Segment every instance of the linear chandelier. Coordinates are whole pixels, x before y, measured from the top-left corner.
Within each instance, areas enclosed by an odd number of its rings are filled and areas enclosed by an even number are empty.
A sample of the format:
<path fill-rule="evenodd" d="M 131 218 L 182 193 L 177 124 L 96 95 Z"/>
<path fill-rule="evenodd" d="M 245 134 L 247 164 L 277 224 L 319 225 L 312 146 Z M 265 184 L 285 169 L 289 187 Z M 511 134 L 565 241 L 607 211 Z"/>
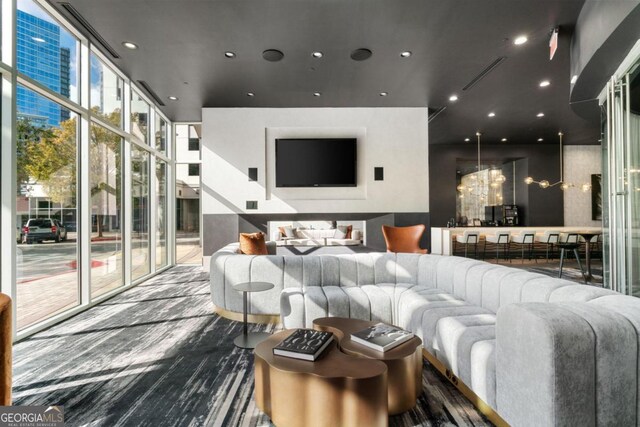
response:
<path fill-rule="evenodd" d="M 529 176 L 530 177 L 525 178 L 524 182 L 529 185 L 534 183 L 539 185 L 540 188 L 544 189 L 551 188 L 555 186 L 560 185 L 561 190 L 566 190 L 570 188 L 578 188 L 575 184 L 564 181 L 563 170 L 563 132 L 558 133 L 559 138 L 560 154 L 560 180 L 552 184 L 547 180 L 536 181 L 533 177 Z M 591 190 L 591 184 L 586 183 L 579 185 L 583 192 L 587 192 Z"/>

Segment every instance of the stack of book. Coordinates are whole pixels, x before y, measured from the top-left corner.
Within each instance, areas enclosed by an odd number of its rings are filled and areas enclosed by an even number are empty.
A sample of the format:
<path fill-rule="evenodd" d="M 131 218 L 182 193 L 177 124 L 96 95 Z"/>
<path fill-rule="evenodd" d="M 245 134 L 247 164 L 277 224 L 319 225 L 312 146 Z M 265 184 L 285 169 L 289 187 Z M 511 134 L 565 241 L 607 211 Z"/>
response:
<path fill-rule="evenodd" d="M 378 323 L 363 330 L 351 334 L 351 340 L 357 343 L 381 352 L 387 351 L 411 339 L 415 334 L 393 326 L 382 323 Z"/>
<path fill-rule="evenodd" d="M 274 355 L 282 356 L 304 360 L 315 361 L 329 345 L 333 339 L 333 334 L 329 332 L 325 332 L 308 329 L 298 329 L 279 344 L 273 348 Z"/>

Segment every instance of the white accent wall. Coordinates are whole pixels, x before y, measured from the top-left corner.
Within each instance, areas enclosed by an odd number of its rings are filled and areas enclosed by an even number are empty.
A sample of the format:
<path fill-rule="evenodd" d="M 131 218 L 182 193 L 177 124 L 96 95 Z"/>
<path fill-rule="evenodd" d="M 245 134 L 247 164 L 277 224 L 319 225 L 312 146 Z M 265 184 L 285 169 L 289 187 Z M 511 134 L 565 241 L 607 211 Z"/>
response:
<path fill-rule="evenodd" d="M 260 213 L 383 212 L 429 212 L 428 173 L 428 129 L 426 108 L 204 108 L 202 115 L 202 214 Z M 344 138 L 357 137 L 357 186 L 337 188 L 275 188 L 275 138 Z M 258 167 L 258 182 L 249 182 L 247 175 L 249 167 Z M 374 167 L 384 167 L 384 181 L 374 181 Z M 247 200 L 258 201 L 258 210 L 245 210 Z M 299 162 L 312 162 L 313 158 L 300 158 Z"/>
<path fill-rule="evenodd" d="M 601 158 L 601 151 L 602 149 L 600 145 L 569 145 L 564 147 L 564 176 L 565 182 L 569 182 L 574 184 L 578 187 L 569 189 L 564 192 L 564 226 L 592 226 L 599 227 L 603 224 L 601 220 L 596 221 L 592 220 L 592 212 L 591 191 L 583 192 L 580 187 L 584 183 L 591 183 L 591 174 L 601 174 L 602 167 Z"/>

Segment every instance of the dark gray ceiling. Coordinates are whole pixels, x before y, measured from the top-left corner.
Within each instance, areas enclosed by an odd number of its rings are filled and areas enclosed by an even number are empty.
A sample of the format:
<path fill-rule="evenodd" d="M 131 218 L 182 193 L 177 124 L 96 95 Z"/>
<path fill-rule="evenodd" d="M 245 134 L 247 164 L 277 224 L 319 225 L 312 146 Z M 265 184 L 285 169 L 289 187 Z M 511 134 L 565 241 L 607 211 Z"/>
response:
<path fill-rule="evenodd" d="M 430 143 L 461 142 L 479 130 L 484 133 L 483 142 L 495 142 L 506 136 L 510 142 L 535 143 L 539 136 L 555 144 L 559 128 L 566 132 L 566 143 L 597 143 L 598 128 L 575 115 L 569 105 L 569 43 L 583 0 L 223 0 L 68 0 L 120 55 L 114 62 L 134 80 L 145 80 L 166 104 L 163 110 L 174 121 L 199 121 L 202 107 L 414 107 L 447 108 L 430 123 Z M 463 92 L 461 88 L 499 56 L 507 56 L 506 60 L 472 88 Z M 560 48 L 553 61 L 548 61 L 548 40 L 551 28 L 561 26 Z M 371 49 L 374 55 L 367 61 L 357 62 L 350 59 L 350 51 L 361 47 Z M 262 60 L 262 51 L 271 48 L 280 49 L 286 55 L 280 63 Z M 527 34 L 529 42 L 521 46 L 513 46 L 512 39 L 519 34 Z M 121 44 L 125 40 L 137 43 L 141 47 L 135 51 L 126 50 Z M 542 90 L 537 83 L 548 78 L 552 85 Z M 229 50 L 238 54 L 235 59 L 225 59 L 224 52 Z M 324 58 L 314 59 L 310 53 L 316 50 L 324 52 Z M 413 52 L 410 58 L 404 59 L 398 54 L 406 49 Z M 56 0 L 51 2 L 64 16 L 69 16 Z M 447 98 L 455 92 L 461 99 L 451 104 Z M 180 98 L 176 103 L 166 99 L 171 94 Z M 546 113 L 544 119 L 535 118 L 539 111 Z M 490 119 L 486 114 L 494 110 L 497 117 Z M 383 91 L 390 93 L 385 98 L 378 95 Z M 312 96 L 317 91 L 323 94 L 319 97 Z"/>

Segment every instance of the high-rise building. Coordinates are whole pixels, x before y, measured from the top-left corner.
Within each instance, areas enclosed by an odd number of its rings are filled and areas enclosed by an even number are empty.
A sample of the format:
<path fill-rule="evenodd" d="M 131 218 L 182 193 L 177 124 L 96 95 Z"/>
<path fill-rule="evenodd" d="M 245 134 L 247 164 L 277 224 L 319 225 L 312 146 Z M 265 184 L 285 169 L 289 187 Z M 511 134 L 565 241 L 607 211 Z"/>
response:
<path fill-rule="evenodd" d="M 61 33 L 59 25 L 18 10 L 17 15 L 17 67 L 20 72 L 44 85 L 53 91 L 67 97 L 70 93 L 70 50 L 60 46 Z M 60 122 L 69 118 L 69 112 L 52 102 L 18 85 L 16 98 L 18 116 L 28 118 L 36 124 L 58 126 Z"/>

